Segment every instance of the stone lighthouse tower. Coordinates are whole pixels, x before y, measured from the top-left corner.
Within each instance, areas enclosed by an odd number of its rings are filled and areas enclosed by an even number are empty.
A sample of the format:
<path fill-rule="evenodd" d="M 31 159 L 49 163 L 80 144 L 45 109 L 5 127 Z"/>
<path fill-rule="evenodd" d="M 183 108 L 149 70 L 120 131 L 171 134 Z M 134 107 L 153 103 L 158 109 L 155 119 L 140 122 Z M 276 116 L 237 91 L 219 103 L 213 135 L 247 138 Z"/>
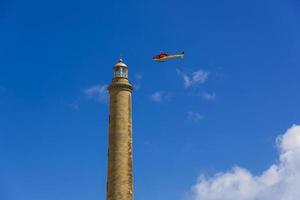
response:
<path fill-rule="evenodd" d="M 131 101 L 132 86 L 128 80 L 128 69 L 121 59 L 120 59 L 113 69 L 114 75 L 112 82 L 108 89 L 110 96 L 109 119 L 109 136 L 108 159 L 107 186 L 107 200 L 133 200 L 133 186 L 132 163 L 132 124 Z"/>

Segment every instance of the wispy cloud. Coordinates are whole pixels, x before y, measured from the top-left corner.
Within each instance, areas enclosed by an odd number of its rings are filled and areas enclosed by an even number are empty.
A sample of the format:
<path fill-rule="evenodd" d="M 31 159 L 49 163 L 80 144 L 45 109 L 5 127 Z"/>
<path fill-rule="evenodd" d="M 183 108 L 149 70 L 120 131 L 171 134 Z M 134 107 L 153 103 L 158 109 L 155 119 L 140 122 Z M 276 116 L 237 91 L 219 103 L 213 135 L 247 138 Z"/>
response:
<path fill-rule="evenodd" d="M 209 72 L 200 69 L 200 70 L 195 71 L 190 74 L 188 74 L 178 69 L 176 69 L 177 74 L 183 79 L 184 86 L 187 88 L 194 85 L 201 84 L 205 83 L 208 78 L 209 74 Z"/>
<path fill-rule="evenodd" d="M 194 122 L 198 122 L 202 120 L 204 118 L 200 113 L 192 111 L 188 111 L 190 112 L 187 112 L 187 119 Z"/>
<path fill-rule="evenodd" d="M 300 196 L 300 126 L 294 125 L 281 136 L 277 137 L 277 144 L 279 151 L 279 162 L 272 165 L 265 171 L 261 175 L 255 176 L 247 169 L 239 167 L 233 167 L 232 171 L 224 172 L 220 172 L 211 177 L 207 177 L 201 175 L 197 183 L 192 188 L 191 195 L 189 199 L 194 200 L 298 200 Z"/>
<path fill-rule="evenodd" d="M 172 94 L 168 92 L 161 91 L 157 91 L 150 95 L 150 99 L 155 102 L 162 102 L 164 100 L 169 100 L 171 98 Z"/>
<path fill-rule="evenodd" d="M 141 88 L 142 84 L 141 84 L 143 77 L 144 76 L 140 73 L 136 73 L 134 77 L 134 84 L 133 82 L 134 88 L 135 90 L 139 90 Z"/>
<path fill-rule="evenodd" d="M 189 96 L 201 97 L 203 100 L 208 101 L 214 101 L 216 98 L 217 97 L 215 92 L 210 93 L 206 92 L 203 92 L 197 93 L 193 91 L 192 91 L 188 93 L 188 97 Z"/>
<path fill-rule="evenodd" d="M 162 98 L 162 94 L 164 93 L 161 92 L 154 92 L 150 97 L 150 99 L 156 102 L 160 102 Z"/>
<path fill-rule="evenodd" d="M 216 99 L 216 94 L 214 93 L 209 93 L 203 92 L 202 94 L 201 92 L 201 96 L 204 100 L 211 101 L 212 101 Z"/>
<path fill-rule="evenodd" d="M 79 111 L 80 106 L 78 102 L 73 102 L 75 103 L 72 103 L 69 105 L 71 109 L 75 111 Z"/>
<path fill-rule="evenodd" d="M 142 74 L 138 73 L 137 74 L 136 72 L 135 77 L 137 80 L 142 80 L 143 76 Z"/>
<path fill-rule="evenodd" d="M 88 99 L 93 100 L 99 102 L 106 102 L 108 100 L 108 96 L 107 85 L 105 84 L 103 85 L 94 85 L 88 88 L 83 90 L 83 92 Z"/>

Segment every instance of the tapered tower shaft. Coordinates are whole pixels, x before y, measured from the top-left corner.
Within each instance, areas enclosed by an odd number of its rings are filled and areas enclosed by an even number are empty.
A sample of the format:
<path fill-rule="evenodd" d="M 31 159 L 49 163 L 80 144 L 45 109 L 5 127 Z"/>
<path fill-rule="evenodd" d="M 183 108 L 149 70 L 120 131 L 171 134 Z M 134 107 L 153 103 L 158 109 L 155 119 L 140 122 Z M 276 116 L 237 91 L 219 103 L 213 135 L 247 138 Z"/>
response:
<path fill-rule="evenodd" d="M 107 189 L 107 200 L 133 200 L 133 191 L 132 158 L 132 124 L 131 99 L 132 87 L 128 80 L 128 67 L 120 60 L 114 67 L 114 77 L 111 84 L 108 88 L 110 96 L 109 119 L 109 136 L 108 159 Z"/>

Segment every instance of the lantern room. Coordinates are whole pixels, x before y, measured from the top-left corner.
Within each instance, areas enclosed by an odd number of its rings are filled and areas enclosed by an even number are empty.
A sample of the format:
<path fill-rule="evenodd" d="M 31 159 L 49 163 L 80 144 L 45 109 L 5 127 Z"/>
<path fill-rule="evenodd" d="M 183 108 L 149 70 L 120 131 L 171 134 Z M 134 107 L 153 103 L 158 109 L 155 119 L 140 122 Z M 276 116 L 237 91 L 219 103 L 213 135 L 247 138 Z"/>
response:
<path fill-rule="evenodd" d="M 115 65 L 113 69 L 114 71 L 114 78 L 128 78 L 128 69 L 126 65 L 124 64 L 122 59 L 120 59 L 116 65 Z"/>

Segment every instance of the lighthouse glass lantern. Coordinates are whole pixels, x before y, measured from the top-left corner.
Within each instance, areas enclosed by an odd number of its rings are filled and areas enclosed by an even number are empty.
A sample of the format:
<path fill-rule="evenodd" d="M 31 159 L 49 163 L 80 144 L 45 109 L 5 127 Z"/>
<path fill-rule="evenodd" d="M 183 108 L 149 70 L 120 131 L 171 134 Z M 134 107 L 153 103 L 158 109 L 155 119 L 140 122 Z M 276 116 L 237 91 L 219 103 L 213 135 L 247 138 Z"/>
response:
<path fill-rule="evenodd" d="M 126 65 L 120 60 L 115 66 L 114 69 L 114 77 L 123 78 L 128 78 L 128 70 Z"/>

